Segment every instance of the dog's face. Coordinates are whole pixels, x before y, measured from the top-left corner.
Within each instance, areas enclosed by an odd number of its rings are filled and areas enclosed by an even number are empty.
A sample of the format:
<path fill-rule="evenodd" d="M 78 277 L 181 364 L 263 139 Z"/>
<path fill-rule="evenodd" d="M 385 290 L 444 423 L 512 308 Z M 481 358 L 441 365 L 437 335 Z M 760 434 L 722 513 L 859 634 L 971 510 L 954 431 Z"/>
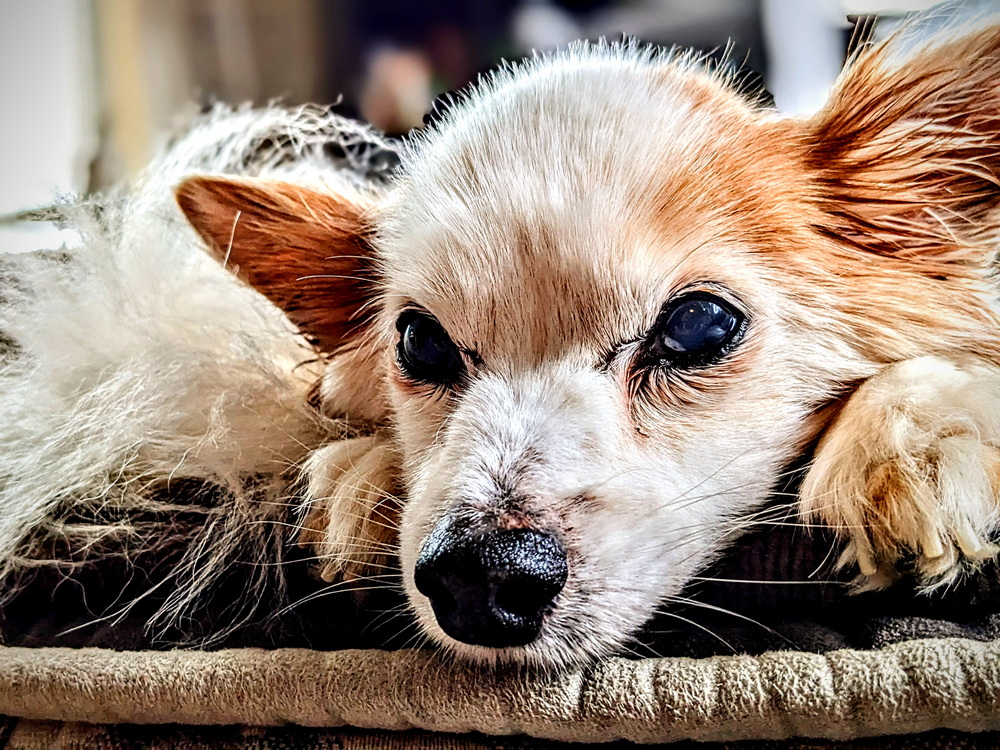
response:
<path fill-rule="evenodd" d="M 722 548 L 779 482 L 782 471 L 823 428 L 837 399 L 888 362 L 932 352 L 966 350 L 992 318 L 982 239 L 928 215 L 925 191 L 950 189 L 948 211 L 982 218 L 990 183 L 957 166 L 930 181 L 917 165 L 956 148 L 914 98 L 897 114 L 890 107 L 924 79 L 878 61 L 847 78 L 829 109 L 813 120 L 781 119 L 747 104 L 722 81 L 691 63 L 618 47 L 578 49 L 501 75 L 460 105 L 404 156 L 405 171 L 390 195 L 365 198 L 318 194 L 287 186 L 191 181 L 179 193 L 187 214 L 222 253 L 231 252 L 247 277 L 308 329 L 349 283 L 352 325 L 335 328 L 324 348 L 338 352 L 325 388 L 330 411 L 385 419 L 396 447 L 405 499 L 398 542 L 405 587 L 423 628 L 437 640 L 472 658 L 560 665 L 588 660 L 618 647 Z M 262 250 L 283 244 L 304 248 L 331 285 L 304 303 L 291 279 L 261 280 Z M 333 261 L 321 228 L 334 226 L 356 244 Z M 900 149 L 922 124 L 936 137 L 925 153 Z M 887 107 L 875 125 L 861 106 Z M 329 263 L 361 258 L 350 274 Z M 954 70 L 953 49 L 937 65 Z"/>
<path fill-rule="evenodd" d="M 767 496 L 781 469 L 813 434 L 812 413 L 856 367 L 812 316 L 802 295 L 798 257 L 811 242 L 804 179 L 788 167 L 797 160 L 781 123 L 754 113 L 736 97 L 673 65 L 608 51 L 544 64 L 482 95 L 418 147 L 407 180 L 383 213 L 378 248 L 387 281 L 382 329 L 389 330 L 387 377 L 407 488 L 400 542 L 406 587 L 427 631 L 487 659 L 515 655 L 539 661 L 578 661 L 616 646 L 716 553 L 741 519 Z"/>

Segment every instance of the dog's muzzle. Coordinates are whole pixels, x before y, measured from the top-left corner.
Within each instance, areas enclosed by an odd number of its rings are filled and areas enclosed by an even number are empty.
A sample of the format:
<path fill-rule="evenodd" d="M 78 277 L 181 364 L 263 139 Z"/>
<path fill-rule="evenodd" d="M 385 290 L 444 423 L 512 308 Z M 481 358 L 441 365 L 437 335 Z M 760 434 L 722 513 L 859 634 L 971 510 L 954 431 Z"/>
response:
<path fill-rule="evenodd" d="M 457 529 L 449 518 L 444 518 L 435 528 L 425 542 L 416 563 L 414 582 L 419 592 L 428 597 L 439 625 L 452 638 L 468 644 L 499 648 L 526 645 L 538 637 L 544 616 L 565 584 L 568 573 L 566 554 L 558 540 L 550 534 L 524 529 L 496 530 L 476 535 Z"/>

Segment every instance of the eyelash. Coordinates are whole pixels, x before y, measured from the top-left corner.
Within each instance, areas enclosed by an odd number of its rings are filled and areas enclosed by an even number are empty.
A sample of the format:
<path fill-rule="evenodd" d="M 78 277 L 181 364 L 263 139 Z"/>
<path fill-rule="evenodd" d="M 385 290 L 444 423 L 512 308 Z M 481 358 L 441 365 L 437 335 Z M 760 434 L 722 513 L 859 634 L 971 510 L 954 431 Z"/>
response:
<path fill-rule="evenodd" d="M 600 366 L 605 373 L 614 368 L 615 362 L 623 362 L 626 391 L 631 400 L 650 395 L 656 390 L 662 389 L 674 398 L 680 396 L 686 389 L 703 387 L 692 382 L 709 375 L 714 365 L 727 359 L 742 346 L 751 327 L 751 316 L 747 313 L 745 305 L 733 299 L 729 292 L 714 285 L 701 285 L 678 291 L 665 303 L 652 326 L 639 336 L 618 346 L 606 353 Z M 698 299 L 702 296 L 721 299 L 726 305 L 742 317 L 739 328 L 718 359 L 707 364 L 675 365 L 651 354 L 650 349 L 657 333 L 657 325 L 666 311 L 688 299 Z"/>

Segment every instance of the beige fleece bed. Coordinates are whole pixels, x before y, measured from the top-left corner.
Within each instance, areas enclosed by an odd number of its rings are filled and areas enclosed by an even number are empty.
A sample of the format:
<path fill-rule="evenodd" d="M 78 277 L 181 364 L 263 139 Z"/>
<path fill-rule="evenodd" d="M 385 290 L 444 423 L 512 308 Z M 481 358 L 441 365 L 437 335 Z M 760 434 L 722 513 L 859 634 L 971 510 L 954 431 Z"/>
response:
<path fill-rule="evenodd" d="M 822 655 L 794 652 L 704 658 L 609 659 L 592 668 L 555 676 L 473 669 L 424 651 L 362 651 L 318 652 L 299 649 L 147 652 L 118 652 L 104 649 L 0 648 L 0 714 L 31 719 L 140 724 L 349 726 L 392 730 L 419 729 L 453 733 L 477 732 L 583 742 L 630 741 L 649 743 L 681 740 L 722 741 L 808 737 L 835 739 L 914 733 L 943 728 L 972 732 L 1000 729 L 1000 643 L 946 638 L 904 642 L 873 651 L 842 650 Z"/>

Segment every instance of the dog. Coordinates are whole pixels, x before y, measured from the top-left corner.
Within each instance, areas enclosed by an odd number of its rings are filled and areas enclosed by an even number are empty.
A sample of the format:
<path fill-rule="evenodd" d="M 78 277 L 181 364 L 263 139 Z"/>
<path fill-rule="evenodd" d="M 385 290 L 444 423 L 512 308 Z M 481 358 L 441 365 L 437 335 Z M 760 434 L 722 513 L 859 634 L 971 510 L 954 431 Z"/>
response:
<path fill-rule="evenodd" d="M 162 549 L 173 567 L 149 585 L 161 596 L 149 628 L 211 628 L 205 640 L 224 644 L 226 628 L 280 592 L 288 526 L 333 589 L 390 580 L 398 557 L 409 604 L 427 637 L 465 659 L 562 669 L 617 652 L 653 613 L 722 553 L 777 497 L 795 522 L 827 526 L 842 539 L 841 563 L 867 588 L 910 575 L 925 589 L 945 588 L 996 555 L 1000 336 L 995 268 L 1000 190 L 1000 28 L 989 2 L 951 4 L 913 20 L 850 62 L 825 109 L 810 118 L 783 117 L 747 99 L 734 83 L 690 54 L 656 52 L 631 43 L 580 45 L 504 69 L 455 102 L 436 124 L 404 143 L 396 176 L 363 177 L 371 163 L 342 170 L 334 160 L 357 160 L 359 143 L 392 144 L 325 111 L 244 110 L 212 114 L 150 167 L 136 187 L 53 210 L 81 239 L 59 253 L 0 257 L 0 594 L 7 598 L 24 572 L 51 565 L 69 576 L 103 556 L 129 561 Z M 207 618 L 194 615 L 222 578 L 239 578 L 238 596 Z M 792 496 L 780 494 L 789 470 L 805 462 L 804 477 Z"/>
<path fill-rule="evenodd" d="M 823 111 L 806 118 L 784 117 L 761 107 L 692 54 L 658 52 L 633 44 L 582 44 L 503 69 L 465 95 L 435 124 L 405 144 L 400 171 L 389 188 L 211 176 L 187 177 L 175 191 L 181 209 L 215 257 L 278 307 L 324 357 L 324 371 L 310 397 L 324 419 L 361 427 L 317 441 L 304 461 L 306 512 L 300 541 L 316 551 L 326 581 L 362 577 L 398 551 L 407 598 L 427 636 L 465 659 L 560 669 L 614 653 L 659 606 L 730 545 L 798 457 L 813 452 L 791 513 L 835 529 L 862 585 L 878 587 L 910 573 L 926 588 L 942 587 L 996 554 L 1000 476 L 1000 317 L 995 270 L 1000 199 L 1000 24 L 988 3 L 953 3 L 915 19 L 849 63 Z"/>

